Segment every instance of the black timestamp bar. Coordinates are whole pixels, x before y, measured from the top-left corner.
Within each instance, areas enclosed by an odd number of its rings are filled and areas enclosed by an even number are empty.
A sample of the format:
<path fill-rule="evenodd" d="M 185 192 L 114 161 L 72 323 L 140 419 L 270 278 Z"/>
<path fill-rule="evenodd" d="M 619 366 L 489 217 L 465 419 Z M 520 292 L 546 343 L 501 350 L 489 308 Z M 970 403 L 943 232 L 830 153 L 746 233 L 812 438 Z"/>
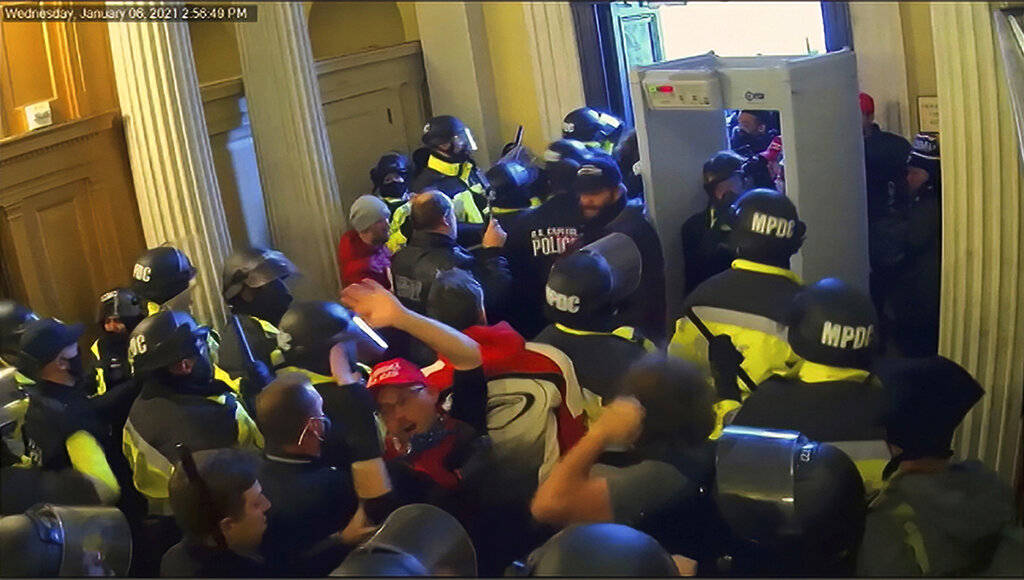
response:
<path fill-rule="evenodd" d="M 257 4 L 239 4 L 231 5 L 164 3 L 153 2 L 95 3 L 84 2 L 62 6 L 44 5 L 40 3 L 29 3 L 7 4 L 3 6 L 0 15 L 3 21 L 12 22 L 39 22 L 56 21 L 79 22 L 186 22 L 195 21 L 218 22 L 256 22 L 258 10 Z"/>

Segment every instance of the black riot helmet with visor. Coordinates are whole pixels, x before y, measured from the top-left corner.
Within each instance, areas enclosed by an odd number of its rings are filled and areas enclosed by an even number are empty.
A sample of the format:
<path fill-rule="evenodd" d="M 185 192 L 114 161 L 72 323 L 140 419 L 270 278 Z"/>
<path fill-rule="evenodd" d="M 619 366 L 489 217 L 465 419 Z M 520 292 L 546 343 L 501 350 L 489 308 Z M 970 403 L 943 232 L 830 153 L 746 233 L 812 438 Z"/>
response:
<path fill-rule="evenodd" d="M 356 343 L 371 344 L 382 350 L 387 349 L 387 343 L 363 321 L 349 312 L 345 307 L 335 302 L 319 301 L 302 301 L 292 305 L 281 319 L 277 339 L 285 361 L 289 365 L 312 371 L 324 375 L 330 375 L 330 350 L 337 344 L 343 344 L 353 373 L 357 370 Z"/>
<path fill-rule="evenodd" d="M 124 333 L 130 334 L 147 314 L 143 301 L 135 292 L 127 288 L 118 287 L 110 290 L 100 296 L 97 317 L 98 324 L 109 334 L 123 334 L 121 333 L 111 333 L 105 329 L 107 321 L 112 319 L 124 325 Z"/>
<path fill-rule="evenodd" d="M 593 523 L 567 527 L 535 550 L 523 562 L 514 562 L 508 575 L 523 577 L 668 577 L 679 576 L 679 571 L 672 558 L 657 540 L 647 534 L 625 525 L 613 523 Z"/>
<path fill-rule="evenodd" d="M 433 150 L 453 160 L 464 161 L 477 149 L 477 145 L 469 128 L 459 118 L 449 115 L 442 115 L 431 118 L 424 127 L 421 139 L 422 143 Z"/>
<path fill-rule="evenodd" d="M 583 107 L 574 110 L 567 114 L 563 120 L 562 136 L 566 139 L 573 139 L 588 144 L 594 144 L 608 154 L 612 153 L 624 129 L 624 125 L 621 120 L 614 116 L 589 107 Z"/>

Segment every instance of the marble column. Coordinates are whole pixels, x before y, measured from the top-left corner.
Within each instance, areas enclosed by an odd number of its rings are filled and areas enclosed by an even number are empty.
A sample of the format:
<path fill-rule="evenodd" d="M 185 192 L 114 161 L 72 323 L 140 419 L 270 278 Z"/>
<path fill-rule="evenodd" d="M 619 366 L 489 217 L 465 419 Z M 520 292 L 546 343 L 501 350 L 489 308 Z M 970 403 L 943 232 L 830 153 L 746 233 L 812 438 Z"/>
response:
<path fill-rule="evenodd" d="M 184 251 L 197 269 L 197 286 L 193 291 L 193 311 L 198 322 L 220 327 L 224 324 L 226 313 L 220 290 L 221 268 L 231 246 L 203 112 L 187 24 L 167 22 L 108 23 L 114 70 L 136 194 L 146 242 L 151 248 L 168 242 Z M 126 283 L 131 273 L 125 272 Z"/>
<path fill-rule="evenodd" d="M 259 21 L 237 24 L 237 33 L 246 95 L 262 185 L 274 246 L 285 253 L 304 273 L 293 285 L 295 296 L 305 299 L 337 299 L 340 283 L 336 258 L 337 242 L 346 225 L 315 73 L 307 24 L 301 4 L 277 2 L 259 5 Z"/>

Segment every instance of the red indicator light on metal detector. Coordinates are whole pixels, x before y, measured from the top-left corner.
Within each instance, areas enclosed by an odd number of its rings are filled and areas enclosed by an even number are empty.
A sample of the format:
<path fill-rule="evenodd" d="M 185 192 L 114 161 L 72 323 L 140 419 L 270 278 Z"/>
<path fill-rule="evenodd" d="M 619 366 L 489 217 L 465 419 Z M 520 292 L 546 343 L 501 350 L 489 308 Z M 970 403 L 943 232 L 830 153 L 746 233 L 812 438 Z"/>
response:
<path fill-rule="evenodd" d="M 659 86 L 658 88 L 658 92 L 665 93 L 669 93 L 674 92 L 674 87 L 666 85 L 664 86 Z"/>

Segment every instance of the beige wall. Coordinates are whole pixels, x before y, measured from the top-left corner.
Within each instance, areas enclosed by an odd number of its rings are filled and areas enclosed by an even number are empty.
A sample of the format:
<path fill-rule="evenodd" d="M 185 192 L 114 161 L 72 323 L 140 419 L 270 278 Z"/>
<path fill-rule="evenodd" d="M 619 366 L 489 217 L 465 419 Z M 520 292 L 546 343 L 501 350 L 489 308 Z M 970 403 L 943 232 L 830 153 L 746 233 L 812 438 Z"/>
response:
<path fill-rule="evenodd" d="M 402 16 L 395 2 L 314 2 L 309 15 L 309 29 L 314 59 L 318 60 L 402 43 L 407 39 Z"/>
<path fill-rule="evenodd" d="M 525 43 L 527 38 L 525 13 L 521 2 L 490 2 L 483 5 L 486 30 L 492 64 L 493 80 L 498 106 L 500 134 L 505 142 L 513 140 L 517 125 L 524 125 L 524 143 L 535 153 L 543 152 L 547 144 L 542 133 L 537 91 L 533 71 Z"/>
<path fill-rule="evenodd" d="M 930 3 L 926 2 L 901 2 L 900 6 L 906 62 L 908 93 L 912 133 L 920 130 L 917 105 L 917 98 L 923 96 L 937 96 L 936 76 Z"/>
<path fill-rule="evenodd" d="M 213 82 L 234 78 L 241 75 L 240 59 L 235 31 L 235 25 L 231 23 L 211 22 L 189 22 L 189 32 L 198 80 L 201 85 Z"/>

